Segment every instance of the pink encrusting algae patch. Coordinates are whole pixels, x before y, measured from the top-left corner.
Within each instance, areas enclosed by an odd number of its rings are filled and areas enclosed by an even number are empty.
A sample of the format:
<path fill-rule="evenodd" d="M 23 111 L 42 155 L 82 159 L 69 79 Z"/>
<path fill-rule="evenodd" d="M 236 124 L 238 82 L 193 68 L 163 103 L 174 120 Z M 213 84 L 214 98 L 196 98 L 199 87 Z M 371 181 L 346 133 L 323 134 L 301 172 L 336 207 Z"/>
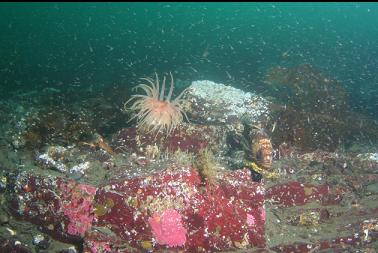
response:
<path fill-rule="evenodd" d="M 77 235 L 84 236 L 85 232 L 91 228 L 94 216 L 93 215 L 93 200 L 97 189 L 93 186 L 82 184 L 76 184 L 71 182 L 66 184 L 62 184 L 60 188 L 61 188 L 63 194 L 62 199 L 64 200 L 62 204 L 62 208 L 65 216 L 69 217 L 69 224 L 68 222 L 67 232 L 72 235 Z"/>
<path fill-rule="evenodd" d="M 266 218 L 266 212 L 265 208 L 261 207 L 260 207 L 256 210 L 258 211 L 254 214 L 247 213 L 246 222 L 248 225 L 248 226 L 252 227 L 257 226 L 257 220 L 264 222 L 265 222 Z"/>
<path fill-rule="evenodd" d="M 247 224 L 250 226 L 254 226 L 256 224 L 256 220 L 254 216 L 250 214 L 247 214 Z"/>
<path fill-rule="evenodd" d="M 148 221 L 152 229 L 152 231 L 158 243 L 167 245 L 171 247 L 181 246 L 185 244 L 186 240 L 186 235 L 187 231 L 185 227 L 183 226 L 182 222 L 182 218 L 180 214 L 174 209 L 167 209 L 160 215 L 156 213 L 151 216 Z"/>
<path fill-rule="evenodd" d="M 259 209 L 260 211 L 261 219 L 264 223 L 266 220 L 266 211 L 264 207 L 260 207 Z"/>

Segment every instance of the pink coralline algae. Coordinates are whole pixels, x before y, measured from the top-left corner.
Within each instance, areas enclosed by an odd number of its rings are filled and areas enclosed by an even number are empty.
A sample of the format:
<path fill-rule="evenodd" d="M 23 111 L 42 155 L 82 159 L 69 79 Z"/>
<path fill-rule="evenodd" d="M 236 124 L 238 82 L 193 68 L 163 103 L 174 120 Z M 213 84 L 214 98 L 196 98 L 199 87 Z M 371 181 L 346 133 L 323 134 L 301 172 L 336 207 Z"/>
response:
<path fill-rule="evenodd" d="M 259 219 L 261 223 L 262 222 L 265 223 L 266 217 L 266 210 L 262 207 L 260 207 L 256 210 L 258 211 L 254 214 L 247 213 L 246 221 L 247 225 L 251 228 L 255 228 L 257 227 L 259 222 L 256 220 Z"/>
<path fill-rule="evenodd" d="M 181 246 L 185 244 L 186 240 L 186 235 L 187 231 L 184 227 L 182 223 L 182 218 L 180 214 L 174 209 L 167 209 L 160 215 L 155 213 L 152 217 L 150 217 L 148 221 L 152 229 L 152 231 L 158 243 L 167 245 L 171 247 Z"/>
<path fill-rule="evenodd" d="M 256 224 L 256 220 L 254 216 L 250 214 L 247 214 L 247 224 L 250 226 L 254 226 Z"/>
<path fill-rule="evenodd" d="M 67 232 L 72 235 L 77 235 L 84 236 L 85 232 L 91 228 L 93 219 L 93 208 L 92 204 L 96 192 L 96 188 L 92 186 L 83 184 L 73 185 L 71 182 L 66 185 L 61 185 L 61 190 L 65 189 L 63 198 L 70 201 L 64 201 L 62 206 L 64 214 L 69 218 L 69 224 L 68 222 Z"/>
<path fill-rule="evenodd" d="M 266 212 L 265 208 L 261 207 L 259 208 L 260 212 L 262 221 L 266 222 L 264 221 L 266 221 Z"/>

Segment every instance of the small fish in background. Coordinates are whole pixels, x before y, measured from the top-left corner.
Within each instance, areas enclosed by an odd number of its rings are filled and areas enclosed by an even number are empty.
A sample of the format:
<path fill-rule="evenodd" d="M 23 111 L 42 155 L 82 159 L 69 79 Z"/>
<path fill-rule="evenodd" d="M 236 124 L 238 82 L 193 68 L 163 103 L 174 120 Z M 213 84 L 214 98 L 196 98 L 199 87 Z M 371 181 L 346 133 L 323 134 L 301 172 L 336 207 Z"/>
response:
<path fill-rule="evenodd" d="M 290 49 L 286 51 L 281 54 L 282 59 L 283 58 L 286 58 L 290 56 L 290 52 L 291 50 Z"/>
<path fill-rule="evenodd" d="M 89 27 L 91 23 L 92 19 L 90 15 L 88 18 L 88 22 L 86 23 L 86 27 Z"/>
<path fill-rule="evenodd" d="M 227 71 L 225 71 L 228 78 L 229 79 L 231 79 L 232 81 L 233 78 L 229 72 Z"/>
<path fill-rule="evenodd" d="M 207 45 L 203 52 L 202 57 L 202 58 L 207 59 L 209 55 L 209 44 L 207 44 Z"/>
<path fill-rule="evenodd" d="M 273 124 L 271 131 L 273 133 L 275 130 L 277 125 L 277 121 L 276 120 Z"/>
<path fill-rule="evenodd" d="M 198 70 L 192 67 L 188 67 L 196 73 L 198 73 Z"/>
<path fill-rule="evenodd" d="M 88 44 L 90 53 L 93 53 L 94 51 L 92 46 L 89 41 Z"/>

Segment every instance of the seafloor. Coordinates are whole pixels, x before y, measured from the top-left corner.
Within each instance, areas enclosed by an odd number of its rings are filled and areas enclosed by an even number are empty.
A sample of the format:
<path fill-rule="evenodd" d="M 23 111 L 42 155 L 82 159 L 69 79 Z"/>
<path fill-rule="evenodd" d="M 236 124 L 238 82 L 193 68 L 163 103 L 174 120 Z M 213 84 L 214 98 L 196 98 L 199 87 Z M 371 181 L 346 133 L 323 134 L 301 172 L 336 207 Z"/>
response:
<path fill-rule="evenodd" d="M 275 96 L 267 97 L 209 81 L 194 81 L 184 97 L 186 110 L 190 121 L 183 124 L 169 135 L 146 133 L 136 127 L 134 122 L 127 123 L 131 113 L 122 111 L 122 104 L 125 100 L 119 87 L 90 92 L 86 90 L 64 91 L 52 88 L 26 93 L 20 92 L 0 101 L 1 138 L 0 167 L 0 252 L 299 252 L 376 252 L 378 248 L 378 127 L 376 121 L 348 107 L 349 98 L 342 85 L 309 65 L 301 65 L 291 68 L 272 68 L 265 80 L 268 89 L 276 92 Z M 272 144 L 272 164 L 266 162 L 262 156 L 267 155 L 253 131 L 264 132 L 264 138 Z"/>

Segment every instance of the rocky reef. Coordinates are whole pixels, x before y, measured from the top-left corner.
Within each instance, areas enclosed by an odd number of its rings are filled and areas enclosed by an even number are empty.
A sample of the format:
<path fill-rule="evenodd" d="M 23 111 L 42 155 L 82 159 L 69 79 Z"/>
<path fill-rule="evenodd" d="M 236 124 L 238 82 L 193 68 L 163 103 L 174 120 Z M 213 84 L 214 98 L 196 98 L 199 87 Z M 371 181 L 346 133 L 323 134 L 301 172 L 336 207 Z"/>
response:
<path fill-rule="evenodd" d="M 287 143 L 307 151 L 318 149 L 333 151 L 337 148 L 343 145 L 347 146 L 356 141 L 363 141 L 367 142 L 376 141 L 378 137 L 378 129 L 376 123 L 371 119 L 363 115 L 355 113 L 348 106 L 348 102 L 350 98 L 341 83 L 322 73 L 314 67 L 308 64 L 303 64 L 291 68 L 277 67 L 270 69 L 267 74 L 265 81 L 267 88 L 275 99 L 272 104 L 270 121 L 267 124 L 271 138 L 275 145 L 279 145 L 282 143 Z"/>
<path fill-rule="evenodd" d="M 104 99 L 84 101 L 81 108 L 75 101 L 63 108 L 56 105 L 47 109 L 26 98 L 17 109 L 10 100 L 1 108 L 2 131 L 0 162 L 0 252 L 83 252 L 94 253 L 173 252 L 340 252 L 347 250 L 372 250 L 378 247 L 377 197 L 378 163 L 376 150 L 361 152 L 342 150 L 349 134 L 355 136 L 354 140 L 366 140 L 357 136 L 376 139 L 377 126 L 372 120 L 350 112 L 346 93 L 338 82 L 331 80 L 308 64 L 296 67 L 271 69 L 267 77 L 267 87 L 279 91 L 273 99 L 210 81 L 195 81 L 186 89 L 184 106 L 190 121 L 180 125 L 169 135 L 144 132 L 133 125 L 126 125 L 128 115 L 116 111 Z M 123 118 L 123 124 L 114 124 Z"/>

